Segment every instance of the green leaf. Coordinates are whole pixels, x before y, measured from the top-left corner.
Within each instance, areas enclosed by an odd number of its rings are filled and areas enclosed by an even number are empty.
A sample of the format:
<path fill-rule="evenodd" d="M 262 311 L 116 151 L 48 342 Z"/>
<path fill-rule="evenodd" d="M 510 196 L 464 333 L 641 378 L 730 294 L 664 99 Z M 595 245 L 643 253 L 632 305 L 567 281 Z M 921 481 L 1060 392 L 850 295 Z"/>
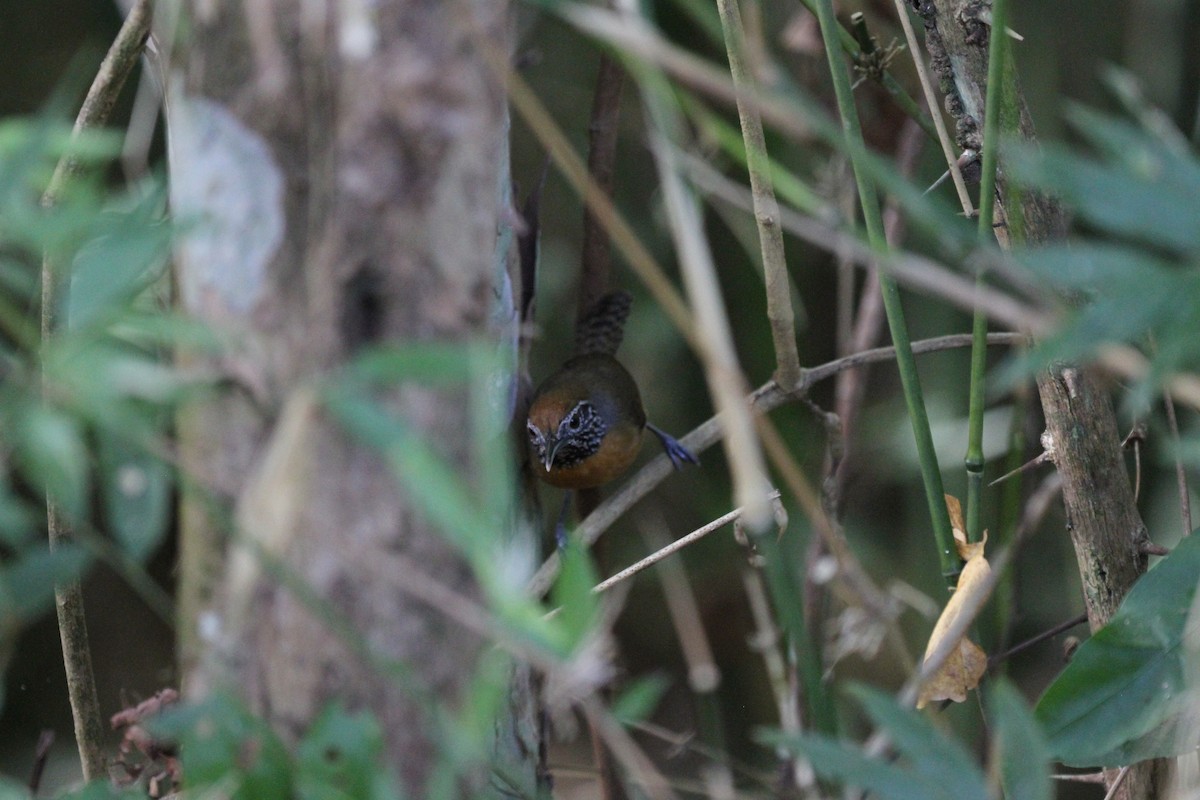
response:
<path fill-rule="evenodd" d="M 857 698 L 876 725 L 888 732 L 897 750 L 908 759 L 914 772 L 961 800 L 973 799 L 986 800 L 989 794 L 985 778 L 970 754 L 958 741 L 944 736 L 938 732 L 924 715 L 913 709 L 901 707 L 890 695 L 862 684 L 850 688 L 850 693 Z"/>
<path fill-rule="evenodd" d="M 39 488 L 52 496 L 69 518 L 79 518 L 84 512 L 87 500 L 89 477 L 87 452 L 81 427 L 75 419 L 57 410 L 36 403 L 27 403 L 16 415 L 10 435 L 15 435 L 17 460 L 26 475 Z"/>
<path fill-rule="evenodd" d="M 805 756 L 820 776 L 848 786 L 856 786 L 889 800 L 988 800 L 989 792 L 984 775 L 961 744 L 940 734 L 920 711 L 899 706 L 891 696 L 866 686 L 855 686 L 851 690 L 877 726 L 888 733 L 904 761 L 891 762 L 871 757 L 848 745 L 818 734 L 795 736 L 775 734 L 758 737 L 763 741 Z"/>
<path fill-rule="evenodd" d="M 0 800 L 29 800 L 33 796 L 26 787 L 19 783 L 4 777 L 0 777 Z"/>
<path fill-rule="evenodd" d="M 485 541 L 495 533 L 495 524 L 486 523 L 477 510 L 477 506 L 460 475 L 432 448 L 415 434 L 405 422 L 390 413 L 360 386 L 353 384 L 329 388 L 325 393 L 325 402 L 334 415 L 347 430 L 365 444 L 376 449 L 384 455 L 404 490 L 446 537 L 470 555 L 474 550 L 472 543 Z"/>
<path fill-rule="evenodd" d="M 161 221 L 162 191 L 150 193 L 131 210 L 99 215 L 96 234 L 79 248 L 73 261 L 69 286 L 65 294 L 68 328 L 77 330 L 109 317 L 125 308 L 133 297 L 163 275 L 172 233 L 171 227 Z"/>
<path fill-rule="evenodd" d="M 179 741 L 186 789 L 197 789 L 221 784 L 221 794 L 235 800 L 293 800 L 293 777 L 294 765 L 282 743 L 266 723 L 249 713 L 242 702 L 225 695 L 217 695 L 202 704 L 169 709 L 149 724 L 154 735 Z"/>
<path fill-rule="evenodd" d="M 623 724 L 630 725 L 641 722 L 651 715 L 670 685 L 669 679 L 662 675 L 650 675 L 638 679 L 625 688 L 612 704 L 611 711 L 615 718 Z"/>
<path fill-rule="evenodd" d="M 29 548 L 0 568 L 0 596 L 5 596 L 0 607 L 14 614 L 21 620 L 30 620 L 48 609 L 53 600 L 55 585 L 79 580 L 88 562 L 88 556 L 81 548 L 67 543 L 51 550 L 44 546 Z"/>
<path fill-rule="evenodd" d="M 569 656 L 587 637 L 600 617 L 600 598 L 592 591 L 598 582 L 598 577 L 589 555 L 576 541 L 569 540 L 567 546 L 559 551 L 561 562 L 561 570 L 551 592 L 552 603 L 561 609 L 554 619 L 555 626 L 561 638 L 557 644 L 559 656 Z"/>
<path fill-rule="evenodd" d="M 374 775 L 382 770 L 378 762 L 383 749 L 383 735 L 378 723 L 368 712 L 350 713 L 335 703 L 326 708 L 300 743 L 297 750 L 298 773 L 296 777 L 297 796 L 303 800 L 369 800 L 376 797 Z"/>
<path fill-rule="evenodd" d="M 881 759 L 868 757 L 857 749 L 820 734 L 808 734 L 796 736 L 759 735 L 760 741 L 773 746 L 782 746 L 791 752 L 805 757 L 820 777 L 848 786 L 855 786 L 885 800 L 950 800 L 957 797 L 952 787 L 943 787 L 897 763 L 889 763 Z"/>
<path fill-rule="evenodd" d="M 401 381 L 414 381 L 426 385 L 464 384 L 470 378 L 474 355 L 472 346 L 459 343 L 409 342 L 400 345 L 388 345 L 371 348 L 355 358 L 348 370 L 353 377 L 375 382 L 393 383 Z"/>
<path fill-rule="evenodd" d="M 1006 679 L 1001 678 L 993 683 L 988 692 L 988 708 L 995 738 L 995 751 L 999 757 L 998 771 L 1001 777 L 1005 797 L 1015 800 L 1052 800 L 1054 792 L 1050 771 L 1049 745 L 1020 692 Z"/>
<path fill-rule="evenodd" d="M 1142 249 L 1102 242 L 1081 242 L 1061 243 L 1022 250 L 1018 254 L 1018 260 L 1040 278 L 1058 288 L 1101 294 L 1107 296 L 1122 296 L 1127 301 L 1129 291 L 1136 291 L 1148 281 L 1167 279 L 1174 270 L 1171 264 Z"/>
<path fill-rule="evenodd" d="M 115 787 L 107 780 L 97 780 L 59 797 L 59 800 L 135 800 L 144 800 L 146 793 L 143 787 L 139 792 L 139 787 L 135 786 L 123 789 Z"/>
<path fill-rule="evenodd" d="M 1085 220 L 1102 231 L 1182 253 L 1200 249 L 1200 211 L 1194 201 L 1200 187 L 1193 177 L 1195 170 L 1187 159 L 1177 158 L 1160 146 L 1142 149 L 1137 160 L 1123 163 L 1103 162 L 1079 155 L 1076 149 L 1054 144 L 1043 144 L 1039 146 L 1015 145 L 1006 148 L 1010 172 L 1019 180 L 1060 196 Z"/>
<path fill-rule="evenodd" d="M 140 561 L 152 554 L 162 541 L 170 525 L 172 471 L 162 460 L 133 445 L 126 438 L 108 430 L 99 430 L 96 435 L 104 513 L 107 527 L 124 550 L 134 559 Z"/>
<path fill-rule="evenodd" d="M 1173 551 L 1135 584 L 1110 622 L 1080 646 L 1069 665 L 1044 693 L 1035 710 L 1036 716 L 1048 736 L 1053 757 L 1074 766 L 1116 766 L 1151 758 L 1174 756 L 1200 746 L 1200 732 L 1183 714 L 1188 687 L 1183 644 L 1188 617 L 1194 600 L 1200 568 L 1200 536 L 1194 535 L 1184 538 Z"/>
<path fill-rule="evenodd" d="M 14 549 L 18 549 L 28 543 L 40 526 L 45 524 L 44 508 L 34 508 L 29 502 L 15 494 L 9 486 L 0 484 L 0 543 Z"/>

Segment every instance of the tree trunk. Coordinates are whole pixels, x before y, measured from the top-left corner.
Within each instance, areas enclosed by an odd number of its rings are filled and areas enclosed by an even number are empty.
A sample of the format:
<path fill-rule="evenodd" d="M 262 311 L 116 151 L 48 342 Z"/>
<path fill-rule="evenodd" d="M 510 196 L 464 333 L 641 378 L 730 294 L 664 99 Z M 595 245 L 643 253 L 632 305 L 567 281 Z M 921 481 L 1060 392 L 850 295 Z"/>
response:
<path fill-rule="evenodd" d="M 186 692 L 193 697 L 230 685 L 286 737 L 295 739 L 330 700 L 375 713 L 388 737 L 388 757 L 412 795 L 418 797 L 434 761 L 434 722 L 415 698 L 427 696 L 452 709 L 470 679 L 483 643 L 401 589 L 406 574 L 396 562 L 419 563 L 434 580 L 467 596 L 475 591 L 468 564 L 415 508 L 377 453 L 351 439 L 324 411 L 316 383 L 368 345 L 412 341 L 463 341 L 491 335 L 499 280 L 497 230 L 507 187 L 507 125 L 503 84 L 480 57 L 479 36 L 507 53 L 506 0 L 340 2 L 187 0 L 178 29 L 159 33 L 158 42 L 176 48 L 167 71 L 169 150 L 174 214 L 191 228 L 176 254 L 181 305 L 225 336 L 226 352 L 216 364 L 194 355 L 180 360 L 218 370 L 231 389 L 187 409 L 179 423 L 180 459 L 201 490 L 187 494 L 182 512 L 181 657 Z M 405 386 L 389 405 L 466 476 L 469 472 L 466 391 Z M 527 684 L 514 689 L 514 717 L 500 736 L 522 755 L 523 783 L 532 783 L 536 763 Z M 282 575 L 295 578 L 349 625 L 340 631 Z M 366 661 L 392 658 L 406 665 L 405 684 Z M 238 531 L 226 549 L 231 515 Z"/>
<path fill-rule="evenodd" d="M 1140 547 L 1148 537 L 1136 505 L 1121 452 L 1117 421 L 1109 398 L 1100 382 L 1085 370 L 1069 365 L 1054 365 L 1040 374 L 1037 383 L 1045 418 L 1051 456 L 1063 480 L 1063 497 L 1068 526 L 1079 564 L 1090 625 L 1093 632 L 1107 623 L 1135 581 L 1146 571 L 1147 559 Z M 932 67 L 939 77 L 949 113 L 957 119 L 957 145 L 979 151 L 983 129 L 989 38 L 996 33 L 988 23 L 991 2 L 976 0 L 934 0 L 920 3 Z M 1008 193 L 1002 174 L 998 179 L 999 204 L 1010 220 L 1019 215 L 1026 242 L 1036 243 L 1063 238 L 1066 232 L 1062 214 L 1053 202 L 1036 192 L 1022 192 L 1020 210 L 1005 204 Z M 1138 800 L 1159 797 L 1158 787 L 1165 787 L 1165 760 L 1136 765 L 1116 795 L 1122 800 Z M 1033 125 L 1013 70 L 1007 74 L 1018 106 L 1020 135 L 1033 140 Z M 1109 771 L 1110 782 L 1118 770 Z"/>

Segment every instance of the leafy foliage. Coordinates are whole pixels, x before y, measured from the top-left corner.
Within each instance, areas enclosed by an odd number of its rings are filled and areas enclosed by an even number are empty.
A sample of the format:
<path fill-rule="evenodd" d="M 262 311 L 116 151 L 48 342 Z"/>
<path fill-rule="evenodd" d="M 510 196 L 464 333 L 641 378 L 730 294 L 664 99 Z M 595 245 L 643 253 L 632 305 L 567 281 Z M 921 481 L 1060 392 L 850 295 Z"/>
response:
<path fill-rule="evenodd" d="M 1067 323 L 1037 346 L 1009 377 L 1014 377 L 1050 360 L 1085 360 L 1106 344 L 1120 343 L 1141 346 L 1152 336 L 1154 348 L 1151 371 L 1135 390 L 1135 400 L 1146 403 L 1166 374 L 1200 367 L 1200 310 L 1195 303 L 1181 303 L 1179 299 L 1195 297 L 1200 290 L 1200 211 L 1194 199 L 1200 192 L 1200 160 L 1176 132 L 1152 127 L 1073 106 L 1067 116 L 1088 150 L 1050 142 L 1037 147 L 1014 145 L 1008 148 L 1008 167 L 1014 178 L 1060 198 L 1076 216 L 1081 233 L 1074 240 L 1026 250 L 1017 257 L 1040 282 L 1073 298 Z"/>
<path fill-rule="evenodd" d="M 985 800 L 989 795 L 985 777 L 961 743 L 942 735 L 921 712 L 902 707 L 888 694 L 860 685 L 852 691 L 873 722 L 889 734 L 903 760 L 889 761 L 868 755 L 857 748 L 819 734 L 807 734 L 796 737 L 768 736 L 765 741 L 783 746 L 807 758 L 818 775 L 841 784 L 867 790 L 889 800 L 915 800 L 919 798 L 958 798 L 962 800 Z"/>
<path fill-rule="evenodd" d="M 335 704 L 327 707 L 293 749 L 286 746 L 264 721 L 249 712 L 241 702 L 225 695 L 218 695 L 201 704 L 169 710 L 151 725 L 151 732 L 162 741 L 176 742 L 182 755 L 185 784 L 189 791 L 215 790 L 235 800 L 309 798 L 327 798 L 339 800 L 373 800 L 399 797 L 396 782 L 380 761 L 384 737 L 377 721 L 368 712 L 350 713 Z"/>
<path fill-rule="evenodd" d="M 172 476 L 158 456 L 170 408 L 190 387 L 161 356 L 162 345 L 175 341 L 169 315 L 162 312 L 160 296 L 172 228 L 165 220 L 165 195 L 160 181 L 151 180 L 122 192 L 107 189 L 102 170 L 118 151 L 119 139 L 108 132 L 72 137 L 70 127 L 47 118 L 0 122 L 0 443 L 0 665 L 18 630 L 49 607 L 55 583 L 79 578 L 95 553 L 110 550 L 98 537 L 108 531 L 131 564 L 145 559 L 158 547 L 168 529 Z M 76 531 L 77 545 L 48 552 L 43 535 L 47 494 Z M 43 263 L 53 270 L 61 293 L 48 299 L 61 326 L 44 342 L 38 324 Z M 56 163 L 69 154 L 81 168 L 49 204 L 42 199 Z"/>
<path fill-rule="evenodd" d="M 1049 687 L 1037 705 L 1036 716 L 1046 732 L 1055 757 L 1069 764 L 1084 766 L 1117 766 L 1151 758 L 1177 755 L 1200 746 L 1200 730 L 1189 708 L 1194 689 L 1188 677 L 1195 646 L 1188 629 L 1200 571 L 1200 535 L 1187 537 L 1134 586 L 1110 622 L 1081 645 L 1068 666 Z"/>

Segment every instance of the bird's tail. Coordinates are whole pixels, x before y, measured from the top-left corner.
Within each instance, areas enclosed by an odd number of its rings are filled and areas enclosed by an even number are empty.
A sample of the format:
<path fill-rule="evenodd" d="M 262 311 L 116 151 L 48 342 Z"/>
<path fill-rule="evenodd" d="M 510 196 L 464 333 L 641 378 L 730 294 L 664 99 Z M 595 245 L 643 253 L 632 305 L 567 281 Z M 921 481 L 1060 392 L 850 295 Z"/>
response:
<path fill-rule="evenodd" d="M 623 328 L 630 311 L 632 297 L 627 291 L 613 291 L 602 296 L 579 322 L 576 329 L 575 351 L 577 355 L 600 353 L 614 355 L 623 338 Z"/>

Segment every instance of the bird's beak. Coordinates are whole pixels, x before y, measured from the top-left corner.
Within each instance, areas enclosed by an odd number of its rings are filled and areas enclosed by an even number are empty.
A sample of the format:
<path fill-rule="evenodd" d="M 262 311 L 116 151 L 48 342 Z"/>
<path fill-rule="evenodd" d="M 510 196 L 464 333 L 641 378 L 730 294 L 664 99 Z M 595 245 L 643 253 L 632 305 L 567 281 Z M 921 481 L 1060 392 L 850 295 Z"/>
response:
<path fill-rule="evenodd" d="M 556 439 L 552 439 L 547 445 L 543 460 L 543 464 L 547 473 L 551 471 L 557 451 L 562 443 L 562 440 Z"/>

